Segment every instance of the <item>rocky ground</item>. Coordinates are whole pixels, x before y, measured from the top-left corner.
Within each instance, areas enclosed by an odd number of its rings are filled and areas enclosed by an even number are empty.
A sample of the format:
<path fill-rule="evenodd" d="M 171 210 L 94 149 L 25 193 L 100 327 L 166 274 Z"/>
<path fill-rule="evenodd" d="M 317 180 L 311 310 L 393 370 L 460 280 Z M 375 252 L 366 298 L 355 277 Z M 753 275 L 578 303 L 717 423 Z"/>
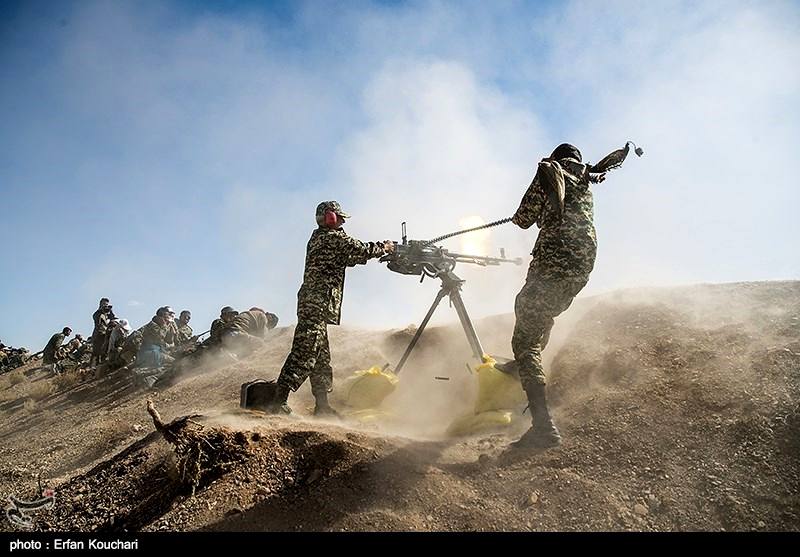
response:
<path fill-rule="evenodd" d="M 392 415 L 376 426 L 311 420 L 307 386 L 292 397 L 293 417 L 269 417 L 237 409 L 240 383 L 257 377 L 274 378 L 291 344 L 291 328 L 277 329 L 265 348 L 240 362 L 208 362 L 173 385 L 153 392 L 135 387 L 127 377 L 114 376 L 76 381 L 47 379 L 34 367 L 0 378 L 0 496 L 34 499 L 40 483 L 55 490 L 55 506 L 32 514 L 37 530 L 568 530 L 746 530 L 797 531 L 800 527 L 800 282 L 768 282 L 625 291 L 581 299 L 559 320 L 545 354 L 554 416 L 565 440 L 561 447 L 544 451 L 508 450 L 508 444 L 526 428 L 527 414 L 506 430 L 467 438 L 448 438 L 443 433 L 452 419 L 469 410 L 475 398 L 475 378 L 464 368 L 470 352 L 458 329 L 445 327 L 428 331 L 386 406 Z M 357 369 L 397 361 L 412 331 L 375 332 L 337 329 L 331 337 L 337 378 Z M 151 398 L 165 420 L 196 414 L 189 426 L 202 433 L 195 443 L 206 459 L 198 474 L 154 426 L 145 406 Z M 477 326 L 488 352 L 508 355 L 512 316 L 500 316 L 480 321 Z M 14 530 L 5 520 L 0 528 Z"/>

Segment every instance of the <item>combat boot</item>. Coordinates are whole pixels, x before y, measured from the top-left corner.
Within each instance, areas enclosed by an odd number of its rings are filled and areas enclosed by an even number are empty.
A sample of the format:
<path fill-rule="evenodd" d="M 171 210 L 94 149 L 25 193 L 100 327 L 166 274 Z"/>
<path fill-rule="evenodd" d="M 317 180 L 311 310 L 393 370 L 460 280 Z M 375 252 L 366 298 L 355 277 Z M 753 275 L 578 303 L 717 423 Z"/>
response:
<path fill-rule="evenodd" d="M 340 419 L 341 417 L 337 411 L 330 406 L 327 395 L 327 391 L 324 391 L 319 394 L 315 394 L 315 403 L 314 416 L 325 417 Z"/>
<path fill-rule="evenodd" d="M 536 384 L 525 389 L 529 402 L 529 406 L 531 410 L 533 426 L 517 441 L 511 444 L 517 448 L 545 448 L 558 446 L 561 442 L 561 437 L 559 432 L 552 420 L 547 406 L 545 390 L 545 385 L 541 384 Z"/>
<path fill-rule="evenodd" d="M 277 382 L 275 389 L 274 397 L 271 402 L 265 405 L 264 411 L 271 414 L 291 414 L 292 411 L 288 404 L 288 396 L 291 390 L 289 387 Z"/>
<path fill-rule="evenodd" d="M 506 362 L 497 362 L 494 364 L 494 368 L 500 371 L 509 375 L 517 376 L 518 378 L 519 372 L 519 363 L 515 360 L 510 360 Z"/>

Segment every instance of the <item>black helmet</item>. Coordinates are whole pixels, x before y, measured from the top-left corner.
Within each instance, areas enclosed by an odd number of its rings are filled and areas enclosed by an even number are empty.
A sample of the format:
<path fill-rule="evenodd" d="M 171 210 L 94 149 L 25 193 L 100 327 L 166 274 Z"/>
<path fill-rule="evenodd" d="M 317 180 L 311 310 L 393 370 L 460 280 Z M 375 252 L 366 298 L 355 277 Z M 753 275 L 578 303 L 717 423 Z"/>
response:
<path fill-rule="evenodd" d="M 220 312 L 222 316 L 223 315 L 229 313 L 239 314 L 238 313 L 234 308 L 233 308 L 229 306 L 224 306 Z"/>
<path fill-rule="evenodd" d="M 574 146 L 570 144 L 566 143 L 561 143 L 553 152 L 550 157 L 552 159 L 558 160 L 566 158 L 571 158 L 575 159 L 580 162 L 582 161 L 582 157 L 580 151 Z"/>

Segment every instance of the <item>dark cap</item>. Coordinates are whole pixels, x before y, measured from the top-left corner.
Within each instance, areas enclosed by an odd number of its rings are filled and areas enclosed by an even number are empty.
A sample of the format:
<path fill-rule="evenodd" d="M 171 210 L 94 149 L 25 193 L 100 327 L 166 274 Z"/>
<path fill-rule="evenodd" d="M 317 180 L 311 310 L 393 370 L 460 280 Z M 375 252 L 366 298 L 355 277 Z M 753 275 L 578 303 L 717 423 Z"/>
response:
<path fill-rule="evenodd" d="M 220 313 L 222 314 L 233 313 L 238 313 L 235 309 L 229 306 L 224 306 L 226 307 L 223 307 Z"/>

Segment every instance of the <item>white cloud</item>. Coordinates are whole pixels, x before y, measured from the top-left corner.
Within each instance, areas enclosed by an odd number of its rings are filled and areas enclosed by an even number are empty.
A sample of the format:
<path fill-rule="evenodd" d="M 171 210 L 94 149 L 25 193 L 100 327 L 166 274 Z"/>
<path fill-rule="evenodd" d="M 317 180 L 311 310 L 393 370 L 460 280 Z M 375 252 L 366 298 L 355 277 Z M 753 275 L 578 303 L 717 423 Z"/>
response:
<path fill-rule="evenodd" d="M 459 63 L 432 60 L 406 59 L 390 61 L 375 77 L 366 90 L 363 101 L 368 120 L 366 126 L 354 135 L 343 151 L 343 182 L 352 186 L 347 205 L 354 216 L 349 231 L 364 240 L 381 240 L 385 238 L 365 237 L 369 232 L 381 231 L 399 241 L 401 220 L 407 221 L 410 239 L 427 239 L 458 228 L 463 217 L 478 214 L 488 221 L 512 215 L 530 179 L 531 154 L 541 152 L 549 145 L 535 116 L 492 87 L 478 82 L 471 70 Z M 414 277 L 397 275 L 374 263 L 366 270 L 353 272 L 348 280 L 349 300 L 345 315 L 353 322 L 375 326 L 390 324 L 397 326 L 420 321 L 440 285 L 435 280 L 419 285 Z M 469 280 L 463 294 L 473 315 L 509 311 L 514 301 L 509 290 L 500 287 L 518 288 L 525 269 L 509 267 L 472 270 L 465 264 L 457 271 Z M 500 246 L 508 248 L 509 255 L 527 255 L 533 243 L 530 234 L 497 229 L 491 236 L 494 254 Z M 449 321 L 455 317 L 445 304 L 436 317 Z M 459 241 L 446 243 L 453 251 L 459 251 Z"/>
<path fill-rule="evenodd" d="M 56 52 L 27 83 L 30 96 L 57 90 L 58 118 L 45 117 L 38 99 L 13 149 L 15 165 L 29 155 L 31 169 L 57 169 L 57 176 L 24 176 L 24 184 L 54 181 L 71 193 L 60 200 L 73 236 L 106 240 L 87 247 L 93 258 L 85 273 L 75 273 L 68 253 L 51 253 L 50 267 L 66 270 L 51 290 L 53 299 L 74 299 L 77 290 L 93 305 L 100 295 L 142 301 L 128 316 L 146 321 L 157 306 L 191 307 L 196 322 L 211 321 L 222 305 L 265 305 L 291 323 L 314 208 L 321 199 L 338 199 L 354 214 L 348 232 L 365 240 L 399 239 L 399 223 L 406 219 L 412 238 L 427 238 L 458 228 L 460 219 L 473 214 L 490 221 L 513 213 L 539 158 L 564 139 L 579 144 L 586 158 L 593 161 L 630 138 L 645 147 L 645 158 L 630 160 L 595 191 L 600 254 L 588 289 L 605 289 L 634 284 L 798 277 L 800 261 L 793 243 L 800 234 L 793 164 L 798 157 L 799 12 L 795 3 L 573 2 L 542 10 L 525 4 L 441 2 L 334 9 L 318 3 L 306 3 L 290 24 L 280 25 L 259 15 L 184 15 L 180 7 L 167 5 L 130 6 L 101 3 L 78 4 Z M 349 272 L 344 314 L 348 324 L 401 325 L 420 319 L 437 287 L 392 273 L 374 263 Z M 465 269 L 465 298 L 476 315 L 510 310 L 525 268 Z M 526 257 L 536 234 L 508 226 L 491 231 L 492 249 Z M 41 222 L 41 244 L 28 244 L 28 252 L 42 253 L 60 225 L 57 216 Z M 113 202 L 114 210 L 98 215 L 97 199 Z M 8 299 L 35 298 L 17 287 Z M 39 316 L 23 327 L 41 329 Z M 126 234 L 105 235 L 120 224 Z"/>

